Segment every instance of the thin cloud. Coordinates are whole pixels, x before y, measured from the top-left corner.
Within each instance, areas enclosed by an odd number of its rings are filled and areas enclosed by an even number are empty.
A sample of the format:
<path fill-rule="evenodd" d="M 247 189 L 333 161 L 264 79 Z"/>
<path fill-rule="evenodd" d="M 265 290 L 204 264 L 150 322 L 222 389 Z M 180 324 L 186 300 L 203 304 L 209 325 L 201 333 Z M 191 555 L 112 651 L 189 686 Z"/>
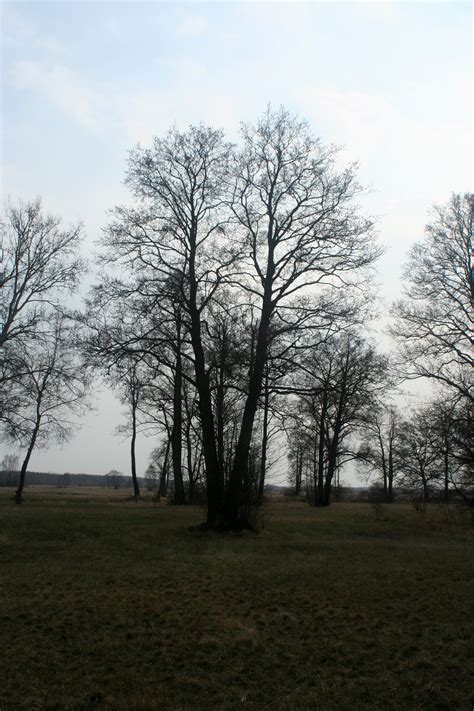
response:
<path fill-rule="evenodd" d="M 39 62 L 31 61 L 22 61 L 15 64 L 12 73 L 12 81 L 17 88 L 34 91 L 42 95 L 55 107 L 81 125 L 89 129 L 97 129 L 104 126 L 103 115 L 100 104 L 99 94 L 85 84 L 65 66 L 58 64 L 48 67 Z"/>
<path fill-rule="evenodd" d="M 176 30 L 176 35 L 183 37 L 200 37 L 206 34 L 209 30 L 209 20 L 204 16 L 189 12 L 182 12 Z"/>

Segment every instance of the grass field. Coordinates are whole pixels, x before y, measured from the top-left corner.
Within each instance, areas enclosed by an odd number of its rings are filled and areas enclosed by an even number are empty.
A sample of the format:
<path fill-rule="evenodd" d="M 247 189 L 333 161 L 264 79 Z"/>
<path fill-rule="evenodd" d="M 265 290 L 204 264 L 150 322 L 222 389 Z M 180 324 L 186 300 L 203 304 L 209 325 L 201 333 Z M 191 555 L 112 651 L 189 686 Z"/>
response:
<path fill-rule="evenodd" d="M 326 510 L 313 510 L 302 504 L 275 501 L 265 509 L 265 526 L 260 534 L 222 535 L 189 530 L 204 518 L 201 510 L 125 500 L 122 491 L 28 488 L 23 507 L 12 504 L 13 490 L 0 490 L 0 711 L 28 709 L 73 710 L 234 709 L 344 709 L 407 709 L 474 709 L 473 578 L 473 529 L 466 520 L 449 521 L 435 506 L 422 518 L 409 506 L 393 505 L 386 520 L 377 520 L 370 506 L 362 504 L 337 504 Z"/>

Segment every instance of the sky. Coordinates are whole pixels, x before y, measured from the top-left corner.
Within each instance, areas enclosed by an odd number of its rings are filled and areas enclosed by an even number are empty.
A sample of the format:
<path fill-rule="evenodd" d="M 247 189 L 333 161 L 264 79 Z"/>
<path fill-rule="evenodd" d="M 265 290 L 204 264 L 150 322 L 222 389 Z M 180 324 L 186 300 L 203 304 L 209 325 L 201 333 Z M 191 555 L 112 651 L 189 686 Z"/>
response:
<path fill-rule="evenodd" d="M 67 225 L 82 219 L 85 232 L 84 253 L 91 261 L 110 209 L 130 198 L 123 184 L 128 151 L 138 143 L 145 147 L 174 124 L 180 129 L 201 121 L 224 129 L 229 139 L 238 140 L 240 121 L 255 121 L 269 103 L 286 108 L 304 118 L 323 142 L 341 146 L 341 162 L 358 161 L 360 182 L 368 188 L 360 207 L 377 220 L 377 233 L 387 252 L 379 263 L 377 279 L 384 307 L 401 294 L 401 271 L 410 245 L 421 237 L 432 205 L 446 203 L 452 192 L 473 191 L 473 12 L 471 3 L 457 2 L 198 2 L 76 2 L 1 2 L 1 200 L 42 198 L 45 209 L 61 216 Z M 112 468 L 128 473 L 128 442 L 113 432 L 122 421 L 121 405 L 99 384 L 94 393 L 96 408 L 85 419 L 71 443 L 33 454 L 31 469 L 105 474 Z M 139 474 L 145 470 L 149 452 L 157 440 L 141 438 L 138 456 Z"/>

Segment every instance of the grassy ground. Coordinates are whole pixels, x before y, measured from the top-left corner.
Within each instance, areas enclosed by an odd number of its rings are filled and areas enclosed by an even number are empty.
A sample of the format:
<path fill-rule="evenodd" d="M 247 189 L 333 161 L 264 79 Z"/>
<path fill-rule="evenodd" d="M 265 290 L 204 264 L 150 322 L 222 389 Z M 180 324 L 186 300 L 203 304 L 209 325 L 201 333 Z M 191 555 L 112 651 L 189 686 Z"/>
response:
<path fill-rule="evenodd" d="M 473 709 L 474 677 L 472 554 L 473 531 L 468 522 L 448 521 L 438 509 L 429 510 L 424 518 L 407 506 L 393 505 L 386 520 L 377 520 L 370 505 L 337 504 L 327 510 L 308 509 L 304 504 L 273 502 L 265 512 L 265 527 L 260 534 L 220 535 L 188 530 L 203 519 L 201 510 L 122 500 L 123 492 L 110 493 L 94 490 L 30 488 L 24 506 L 13 505 L 11 490 L 0 490 L 0 711 L 28 709 L 139 710 L 168 709 L 344 709 L 407 709 Z"/>

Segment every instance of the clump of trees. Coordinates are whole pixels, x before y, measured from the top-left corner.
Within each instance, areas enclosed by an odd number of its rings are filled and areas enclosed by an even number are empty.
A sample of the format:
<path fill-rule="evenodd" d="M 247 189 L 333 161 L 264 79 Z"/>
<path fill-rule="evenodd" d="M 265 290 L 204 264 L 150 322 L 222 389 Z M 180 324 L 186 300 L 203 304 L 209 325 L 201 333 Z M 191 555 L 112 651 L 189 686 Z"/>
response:
<path fill-rule="evenodd" d="M 376 422 L 364 453 L 366 462 L 384 472 L 384 481 L 388 475 L 397 477 L 400 483 L 419 493 L 422 500 L 426 503 L 434 490 L 442 490 L 446 501 L 452 491 L 470 507 L 474 507 L 474 464 L 472 442 L 474 327 L 473 215 L 474 195 L 452 195 L 447 205 L 434 208 L 433 220 L 427 225 L 424 239 L 412 246 L 405 271 L 405 297 L 393 305 L 391 333 L 398 347 L 396 368 L 400 376 L 405 379 L 424 378 L 437 385 L 432 399 L 416 408 L 403 418 L 391 408 L 383 446 L 382 427 Z M 391 473 L 386 464 L 391 461 Z M 374 459 L 376 449 L 378 465 Z"/>
<path fill-rule="evenodd" d="M 371 220 L 363 216 L 355 201 L 360 191 L 355 166 L 338 169 L 336 147 L 322 145 L 306 124 L 283 110 L 269 110 L 254 124 L 243 124 L 238 145 L 229 144 L 220 130 L 201 125 L 155 138 L 150 147 L 130 151 L 126 181 L 132 196 L 132 205 L 116 207 L 102 237 L 101 276 L 88 295 L 83 313 L 71 315 L 64 307 L 64 295 L 75 290 L 86 266 L 78 256 L 82 227 L 62 228 L 60 219 L 44 214 L 39 201 L 8 208 L 2 229 L 5 266 L 1 274 L 2 344 L 4 349 L 0 375 L 2 435 L 18 444 L 25 452 L 16 499 L 21 502 L 26 472 L 33 448 L 70 435 L 70 413 L 83 405 L 92 372 L 101 374 L 126 407 L 127 421 L 122 430 L 130 436 L 130 465 L 135 497 L 140 497 L 135 454 L 138 431 L 160 437 L 147 469 L 147 483 L 163 497 L 171 486 L 172 501 L 180 505 L 206 497 L 206 527 L 222 530 L 251 528 L 256 506 L 261 505 L 268 470 L 286 431 L 290 471 L 297 494 L 305 487 L 312 504 L 327 507 L 341 467 L 353 459 L 379 480 L 385 503 L 393 501 L 395 483 L 409 485 L 428 500 L 433 487 L 442 488 L 447 498 L 453 488 L 472 505 L 472 314 L 474 287 L 471 267 L 473 196 L 454 196 L 446 207 L 438 208 L 422 242 L 413 247 L 406 272 L 406 295 L 392 307 L 393 333 L 399 352 L 393 360 L 381 355 L 367 337 L 367 321 L 374 315 L 371 272 L 379 254 Z M 388 397 L 395 380 L 422 377 L 438 383 L 440 397 L 402 417 Z"/>
<path fill-rule="evenodd" d="M 103 239 L 103 261 L 115 272 L 98 285 L 89 303 L 89 320 L 96 323 L 119 304 L 124 325 L 118 337 L 105 337 L 97 324 L 94 351 L 117 362 L 125 356 L 143 360 L 150 370 L 148 400 L 158 413 L 165 393 L 173 404 L 168 411 L 175 492 L 179 504 L 187 497 L 182 486 L 182 428 L 198 433 L 193 442 L 185 445 L 188 455 L 200 450 L 207 501 L 207 526 L 222 529 L 237 529 L 251 525 L 251 511 L 265 471 L 265 454 L 257 445 L 259 432 L 265 432 L 265 382 L 284 393 L 311 345 L 361 320 L 369 270 L 379 253 L 374 241 L 371 221 L 361 216 L 353 203 L 359 191 L 354 165 L 338 171 L 335 161 L 337 150 L 313 137 L 307 125 L 283 110 L 268 110 L 255 125 L 243 125 L 240 146 L 229 145 L 220 131 L 200 125 L 183 132 L 172 130 L 163 138 L 156 138 L 150 148 L 131 151 L 126 181 L 136 201 L 132 207 L 118 207 Z M 192 393 L 193 408 L 188 414 L 183 406 L 185 389 Z M 342 438 L 337 420 L 335 439 Z M 335 444 L 329 458 L 333 464 Z"/>
<path fill-rule="evenodd" d="M 299 470 L 297 484 L 301 488 L 302 466 L 306 462 L 306 484 L 314 506 L 329 506 L 334 479 L 340 467 L 346 462 L 356 458 L 353 435 L 368 421 L 377 403 L 377 397 L 381 390 L 387 387 L 388 369 L 388 360 L 376 352 L 375 348 L 352 331 L 342 335 L 334 336 L 308 349 L 308 353 L 303 363 L 303 369 L 298 374 L 298 383 L 296 389 L 296 416 L 290 437 L 297 429 L 300 433 L 297 439 L 299 446 L 290 451 L 290 457 L 297 457 L 293 469 Z"/>
<path fill-rule="evenodd" d="M 290 469 L 297 494 L 306 480 L 314 503 L 324 502 L 324 481 L 331 481 L 330 448 L 334 441 L 338 444 L 340 461 L 354 459 L 380 487 L 377 495 L 383 503 L 393 502 L 395 485 L 408 489 L 425 506 L 435 492 L 441 491 L 447 502 L 453 493 L 472 509 L 474 505 L 474 465 L 472 445 L 472 377 L 474 284 L 473 259 L 473 217 L 474 195 L 454 195 L 446 206 L 434 208 L 434 219 L 427 227 L 424 239 L 412 248 L 405 271 L 405 296 L 393 305 L 391 333 L 398 347 L 394 359 L 379 370 L 378 386 L 368 391 L 361 390 L 361 396 L 348 428 L 342 430 L 342 442 L 330 436 L 337 431 L 324 424 L 324 414 L 332 396 L 336 401 L 342 391 L 343 380 L 338 373 L 328 389 L 323 387 L 324 375 L 328 370 L 323 354 L 319 351 L 313 378 L 320 383 L 312 392 L 299 397 L 293 426 L 290 430 Z M 423 377 L 436 384 L 432 399 L 402 413 L 390 403 L 389 392 L 394 382 Z"/>

